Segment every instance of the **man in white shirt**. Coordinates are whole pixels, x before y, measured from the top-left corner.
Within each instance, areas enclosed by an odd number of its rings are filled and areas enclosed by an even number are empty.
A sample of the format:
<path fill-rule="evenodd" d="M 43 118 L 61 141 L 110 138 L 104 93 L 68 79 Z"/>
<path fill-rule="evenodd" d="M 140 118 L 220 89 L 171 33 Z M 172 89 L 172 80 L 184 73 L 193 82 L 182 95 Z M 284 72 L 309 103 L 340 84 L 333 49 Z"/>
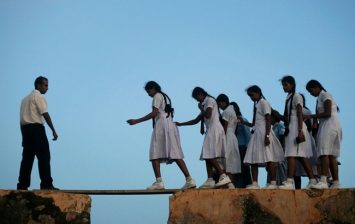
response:
<path fill-rule="evenodd" d="M 50 116 L 48 112 L 46 100 L 44 96 L 48 89 L 48 79 L 44 77 L 40 76 L 35 80 L 35 89 L 27 96 L 22 100 L 20 112 L 20 123 L 21 127 L 23 151 L 19 177 L 19 181 L 17 185 L 17 190 L 27 190 L 30 185 L 31 173 L 35 155 L 38 160 L 38 165 L 41 182 L 41 189 L 46 190 L 59 190 L 53 186 L 51 174 L 50 161 L 50 154 L 49 145 L 44 126 L 44 122 L 46 122 L 52 131 L 54 141 L 57 140 L 58 136 L 55 130 Z"/>

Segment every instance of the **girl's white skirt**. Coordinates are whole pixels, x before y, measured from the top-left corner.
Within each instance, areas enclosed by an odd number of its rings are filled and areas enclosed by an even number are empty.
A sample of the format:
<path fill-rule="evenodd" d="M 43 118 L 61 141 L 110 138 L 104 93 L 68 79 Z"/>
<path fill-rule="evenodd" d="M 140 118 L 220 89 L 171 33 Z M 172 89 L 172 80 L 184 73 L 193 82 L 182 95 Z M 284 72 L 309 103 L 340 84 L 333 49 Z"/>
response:
<path fill-rule="evenodd" d="M 319 130 L 318 128 L 317 139 L 317 152 L 318 156 L 325 155 L 331 155 L 337 157 L 339 156 L 340 152 L 340 145 L 342 138 L 342 130 L 339 122 L 336 116 L 333 116 L 327 119 L 320 119 Z"/>
<path fill-rule="evenodd" d="M 270 144 L 267 146 L 265 146 L 265 125 L 254 126 L 254 133 L 253 133 L 248 146 L 244 160 L 244 163 L 251 164 L 263 164 L 267 162 L 280 162 L 284 160 L 284 153 L 281 145 L 279 141 L 273 131 L 271 129 L 270 136 Z"/>
<path fill-rule="evenodd" d="M 226 138 L 223 127 L 220 123 L 212 123 L 207 129 L 203 143 L 202 149 L 200 157 L 200 160 L 211 159 L 225 157 L 226 143 Z"/>
<path fill-rule="evenodd" d="M 171 118 L 159 117 L 156 122 L 152 135 L 151 140 L 149 158 L 151 160 L 159 159 L 161 163 L 162 162 L 170 163 L 177 159 L 183 159 L 184 155 L 181 147 L 180 140 L 179 132 L 177 126 L 173 123 Z"/>
<path fill-rule="evenodd" d="M 241 162 L 238 144 L 238 141 L 234 132 L 232 129 L 227 129 L 226 140 L 226 147 L 225 162 L 226 172 L 233 174 L 241 173 Z"/>
<path fill-rule="evenodd" d="M 304 142 L 297 144 L 296 142 L 296 138 L 298 135 L 298 120 L 297 116 L 291 116 L 290 122 L 289 125 L 289 132 L 287 136 L 285 138 L 285 157 L 302 157 L 309 158 L 313 155 L 310 135 L 308 131 L 305 123 L 303 121 L 303 125 L 302 129 L 305 136 L 305 142 Z"/>

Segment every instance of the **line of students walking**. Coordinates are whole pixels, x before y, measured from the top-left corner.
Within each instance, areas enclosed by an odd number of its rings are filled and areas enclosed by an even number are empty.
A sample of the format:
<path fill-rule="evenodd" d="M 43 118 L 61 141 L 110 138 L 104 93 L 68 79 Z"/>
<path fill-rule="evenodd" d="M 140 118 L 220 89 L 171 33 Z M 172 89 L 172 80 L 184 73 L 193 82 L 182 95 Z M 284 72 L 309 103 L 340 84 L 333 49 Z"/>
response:
<path fill-rule="evenodd" d="M 152 111 L 141 118 L 126 120 L 131 125 L 153 119 L 153 129 L 151 140 L 149 158 L 152 164 L 156 180 L 148 189 L 164 189 L 164 185 L 160 170 L 160 162 L 171 163 L 175 162 L 184 174 L 186 181 L 182 189 L 196 188 L 196 182 L 191 176 L 183 159 L 184 155 L 181 147 L 178 127 L 183 126 L 201 124 L 201 132 L 204 136 L 200 159 L 206 162 L 207 179 L 199 188 L 216 188 L 225 186 L 229 188 L 244 187 L 251 189 L 260 189 L 258 182 L 258 168 L 265 166 L 268 174 L 268 182 L 265 189 L 294 189 L 294 181 L 296 174 L 300 175 L 298 170 L 303 169 L 309 178 L 308 188 L 324 189 L 329 187 L 328 179 L 329 173 L 332 178 L 331 188 L 340 188 L 337 157 L 339 156 L 342 133 L 341 127 L 337 117 L 338 107 L 332 96 L 323 87 L 318 81 L 312 80 L 307 83 L 306 88 L 311 95 L 317 98 L 316 114 L 311 114 L 306 111 L 303 98 L 296 90 L 296 82 L 292 76 L 284 76 L 281 80 L 282 86 L 287 96 L 283 115 L 272 109 L 271 105 L 264 96 L 260 87 L 254 85 L 247 88 L 246 92 L 254 104 L 253 109 L 253 119 L 251 124 L 243 117 L 237 104 L 229 101 L 228 95 L 220 94 L 216 99 L 209 95 L 202 87 L 195 87 L 192 92 L 192 96 L 198 103 L 199 113 L 194 119 L 184 122 L 173 122 L 174 111 L 171 100 L 167 94 L 162 91 L 158 83 L 150 81 L 146 84 L 145 89 L 149 96 L 153 98 Z M 320 180 L 316 179 L 314 172 L 317 161 L 320 161 Z M 318 130 L 314 140 L 311 133 L 311 129 Z M 312 124 L 307 127 L 304 120 L 312 120 Z M 280 121 L 284 121 L 285 128 L 280 128 Z M 249 133 L 247 126 L 252 127 Z M 251 180 L 250 178 L 249 167 L 251 168 Z M 287 169 L 287 178 L 284 177 Z"/>

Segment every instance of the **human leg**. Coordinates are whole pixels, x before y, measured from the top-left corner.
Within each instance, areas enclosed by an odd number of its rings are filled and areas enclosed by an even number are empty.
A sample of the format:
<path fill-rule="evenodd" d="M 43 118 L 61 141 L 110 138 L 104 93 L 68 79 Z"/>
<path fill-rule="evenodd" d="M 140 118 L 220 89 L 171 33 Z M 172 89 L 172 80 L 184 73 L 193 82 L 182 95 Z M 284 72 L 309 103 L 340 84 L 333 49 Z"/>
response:
<path fill-rule="evenodd" d="M 296 158 L 294 157 L 287 157 L 288 165 L 287 177 L 290 178 L 294 178 L 295 172 L 296 162 Z"/>
<path fill-rule="evenodd" d="M 251 169 L 252 183 L 251 185 L 247 185 L 246 188 L 247 189 L 260 189 L 259 185 L 258 184 L 258 164 L 251 164 Z"/>
<path fill-rule="evenodd" d="M 154 173 L 155 177 L 157 178 L 161 178 L 160 166 L 160 162 L 159 159 L 153 159 L 152 161 L 151 159 L 152 166 Z"/>
<path fill-rule="evenodd" d="M 38 164 L 39 174 L 41 181 L 41 189 L 46 189 L 53 188 L 53 180 L 51 176 L 50 157 L 50 153 L 48 140 L 45 134 L 44 127 L 43 130 L 39 131 L 40 139 L 38 146 L 36 150 L 36 155 L 38 160 Z"/>
<path fill-rule="evenodd" d="M 225 173 L 220 166 L 217 160 L 218 159 L 210 159 L 208 160 L 210 165 L 210 166 L 214 168 L 217 172 L 219 175 L 225 174 Z"/>
<path fill-rule="evenodd" d="M 199 187 L 202 188 L 206 188 L 206 189 L 210 188 L 214 188 L 215 186 L 215 182 L 213 178 L 213 173 L 212 166 L 210 162 L 210 159 L 206 159 L 205 162 L 206 166 L 207 176 L 208 177 L 206 181 Z"/>
<path fill-rule="evenodd" d="M 287 180 L 283 182 L 284 183 L 280 186 L 279 187 L 280 189 L 289 190 L 293 190 L 294 188 L 294 180 L 296 164 L 296 158 L 294 157 L 287 157 L 287 162 L 288 166 L 287 173 Z"/>
<path fill-rule="evenodd" d="M 19 176 L 18 180 L 17 189 L 20 190 L 27 190 L 27 189 L 30 185 L 31 179 L 31 175 L 35 154 L 33 149 L 29 147 L 24 147 L 23 149 L 21 165 L 20 166 Z"/>
<path fill-rule="evenodd" d="M 216 182 L 216 187 L 220 187 L 228 184 L 232 182 L 231 181 L 230 178 L 226 175 L 225 171 L 221 168 L 217 160 L 218 159 L 209 159 L 209 163 L 211 167 L 212 167 L 216 170 L 219 175 L 219 179 L 217 183 Z"/>
<path fill-rule="evenodd" d="M 234 177 L 235 177 L 233 183 L 234 184 L 236 188 L 244 188 L 248 185 L 251 184 L 251 178 L 250 169 L 249 165 L 243 163 L 245 157 L 246 151 L 246 146 L 239 145 L 239 152 L 241 160 L 241 173 L 235 174 Z"/>
<path fill-rule="evenodd" d="M 267 165 L 267 171 L 270 176 L 270 181 L 276 181 L 276 167 L 274 162 L 268 162 Z"/>
<path fill-rule="evenodd" d="M 176 162 L 176 163 L 180 169 L 183 173 L 185 177 L 189 177 L 190 175 L 188 170 L 186 164 L 183 159 L 178 159 L 174 161 Z"/>
<path fill-rule="evenodd" d="M 330 170 L 332 177 L 333 181 L 339 181 L 338 168 L 338 162 L 336 157 L 329 155 L 329 160 Z"/>
<path fill-rule="evenodd" d="M 301 189 L 302 182 L 301 177 L 302 176 L 294 176 L 294 181 L 295 189 Z"/>
<path fill-rule="evenodd" d="M 254 182 L 258 182 L 258 165 L 256 164 L 251 164 L 251 168 L 252 180 Z"/>
<path fill-rule="evenodd" d="M 277 179 L 276 170 L 276 163 L 274 162 L 267 162 L 267 168 L 266 168 L 269 180 L 269 181 L 264 189 L 275 189 L 279 188 L 277 186 L 276 177 Z"/>
<path fill-rule="evenodd" d="M 159 190 L 164 189 L 164 185 L 163 181 L 161 177 L 160 166 L 160 160 L 158 159 L 154 159 L 152 160 L 151 161 L 152 165 L 155 177 L 156 177 L 156 181 L 150 186 L 146 189 L 151 190 Z"/>
<path fill-rule="evenodd" d="M 190 175 L 186 165 L 183 159 L 178 159 L 174 161 L 176 162 L 176 163 L 183 173 L 186 179 L 186 182 L 182 188 L 183 189 L 195 188 L 196 186 L 196 184 L 194 180 Z"/>
<path fill-rule="evenodd" d="M 310 178 L 308 179 L 315 179 L 313 172 L 313 171 L 310 159 L 308 158 L 303 158 L 301 159 L 302 165 L 303 167 L 306 172 L 308 177 Z"/>

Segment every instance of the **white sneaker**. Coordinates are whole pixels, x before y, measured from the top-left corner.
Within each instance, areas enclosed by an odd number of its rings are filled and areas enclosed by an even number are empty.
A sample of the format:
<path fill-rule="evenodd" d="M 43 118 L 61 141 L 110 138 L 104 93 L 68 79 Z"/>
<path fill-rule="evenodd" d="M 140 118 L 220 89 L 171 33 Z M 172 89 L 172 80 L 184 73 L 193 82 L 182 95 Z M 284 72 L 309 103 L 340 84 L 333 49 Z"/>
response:
<path fill-rule="evenodd" d="M 333 189 L 338 189 L 342 188 L 340 184 L 341 183 L 334 183 L 328 188 Z"/>
<path fill-rule="evenodd" d="M 314 189 L 328 189 L 328 184 L 321 181 L 316 184 L 311 187 Z"/>
<path fill-rule="evenodd" d="M 186 182 L 182 188 L 180 189 L 187 189 L 196 188 L 196 184 L 194 179 L 189 179 L 191 180 L 187 181 Z"/>
<path fill-rule="evenodd" d="M 229 177 L 227 175 L 223 174 L 222 174 L 219 179 L 218 183 L 215 184 L 215 187 L 220 187 L 228 184 L 232 182 L 231 181 Z"/>
<path fill-rule="evenodd" d="M 229 183 L 228 185 L 228 189 L 235 189 L 235 187 L 233 183 Z"/>
<path fill-rule="evenodd" d="M 288 190 L 294 190 L 294 186 L 292 182 L 286 181 L 284 181 L 282 185 L 279 186 L 279 189 Z"/>
<path fill-rule="evenodd" d="M 148 190 L 162 190 L 166 188 L 164 188 L 164 184 L 161 180 L 161 182 L 155 182 L 150 186 L 146 189 Z"/>
<path fill-rule="evenodd" d="M 278 186 L 277 185 L 268 183 L 263 189 L 278 189 Z"/>
<path fill-rule="evenodd" d="M 212 178 L 208 178 L 199 188 L 206 189 L 214 188 L 215 186 L 215 182 Z"/>
<path fill-rule="evenodd" d="M 260 186 L 256 183 L 252 183 L 254 184 L 248 185 L 247 184 L 246 189 L 260 189 Z"/>
<path fill-rule="evenodd" d="M 313 187 L 318 183 L 316 182 L 309 181 L 308 185 L 304 188 L 307 189 L 315 188 Z"/>

